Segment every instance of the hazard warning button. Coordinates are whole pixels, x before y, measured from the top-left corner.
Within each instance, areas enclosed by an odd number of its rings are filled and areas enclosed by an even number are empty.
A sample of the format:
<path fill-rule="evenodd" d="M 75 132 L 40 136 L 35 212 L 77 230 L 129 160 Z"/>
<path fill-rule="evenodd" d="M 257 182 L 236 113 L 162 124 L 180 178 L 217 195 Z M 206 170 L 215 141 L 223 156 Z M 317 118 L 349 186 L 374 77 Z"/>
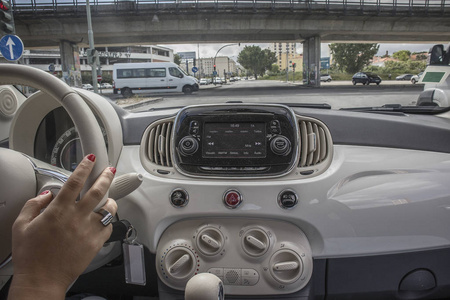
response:
<path fill-rule="evenodd" d="M 223 196 L 223 201 L 226 207 L 229 208 L 233 209 L 236 208 L 242 203 L 243 199 L 243 198 L 240 192 L 236 190 L 230 189 L 225 192 Z"/>

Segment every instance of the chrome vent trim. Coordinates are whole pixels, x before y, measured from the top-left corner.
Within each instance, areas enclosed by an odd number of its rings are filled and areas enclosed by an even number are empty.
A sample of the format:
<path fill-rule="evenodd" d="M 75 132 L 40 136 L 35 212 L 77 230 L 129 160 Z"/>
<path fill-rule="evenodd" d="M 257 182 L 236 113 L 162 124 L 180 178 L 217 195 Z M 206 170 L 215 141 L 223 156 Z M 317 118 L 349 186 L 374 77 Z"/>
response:
<path fill-rule="evenodd" d="M 299 125 L 300 145 L 299 150 L 300 148 L 298 167 L 305 170 L 313 170 L 316 176 L 318 172 L 324 172 L 319 168 L 315 168 L 315 166 L 321 166 L 327 168 L 331 162 L 333 151 L 333 144 L 330 132 L 325 124 L 316 119 L 297 115 L 298 125 Z"/>
<path fill-rule="evenodd" d="M 172 139 L 172 130 L 174 122 L 174 118 L 162 120 L 152 123 L 146 131 L 146 142 L 145 140 L 146 149 L 145 153 L 146 157 L 151 163 L 159 166 L 168 167 L 173 167 L 172 156 L 172 149 L 171 145 Z"/>

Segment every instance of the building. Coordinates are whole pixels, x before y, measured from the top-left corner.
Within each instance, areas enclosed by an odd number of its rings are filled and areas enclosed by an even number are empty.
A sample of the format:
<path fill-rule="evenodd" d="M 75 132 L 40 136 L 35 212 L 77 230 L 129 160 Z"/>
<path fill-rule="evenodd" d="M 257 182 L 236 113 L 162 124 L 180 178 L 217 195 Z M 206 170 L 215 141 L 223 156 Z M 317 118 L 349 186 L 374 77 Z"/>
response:
<path fill-rule="evenodd" d="M 286 62 L 293 59 L 297 54 L 296 53 L 296 43 L 276 43 L 276 42 L 270 44 L 269 49 L 276 54 L 277 59 L 277 63 L 279 67 L 280 71 L 286 69 L 287 64 Z"/>
<path fill-rule="evenodd" d="M 96 48 L 99 53 L 99 56 L 102 72 L 112 76 L 113 66 L 116 63 L 145 62 L 173 62 L 173 50 L 165 47 L 159 46 L 145 45 L 141 46 L 103 47 Z M 45 71 L 49 71 L 54 68 L 54 72 L 64 77 L 69 76 L 73 76 L 73 74 L 60 74 L 62 70 L 62 61 L 59 49 L 48 49 L 44 50 L 25 50 L 20 63 L 32 66 Z M 79 69 L 82 73 L 90 73 L 91 67 L 87 61 L 87 57 L 86 48 L 80 48 L 78 57 L 75 59 L 79 64 Z M 0 54 L 0 63 L 3 59 Z M 74 70 L 74 73 L 79 71 Z"/>
<path fill-rule="evenodd" d="M 236 62 L 232 59 L 224 56 L 220 56 L 215 58 L 216 70 L 218 77 L 225 77 L 229 78 L 234 75 L 238 76 L 241 74 L 238 74 L 240 70 Z M 214 67 L 214 58 L 203 58 L 196 60 L 196 66 L 198 69 L 198 73 L 194 75 L 197 77 L 213 77 Z M 181 66 L 185 71 L 188 70 L 187 73 L 193 75 L 192 69 L 194 65 L 192 59 L 190 62 L 189 60 L 186 68 L 186 63 L 182 61 Z"/>

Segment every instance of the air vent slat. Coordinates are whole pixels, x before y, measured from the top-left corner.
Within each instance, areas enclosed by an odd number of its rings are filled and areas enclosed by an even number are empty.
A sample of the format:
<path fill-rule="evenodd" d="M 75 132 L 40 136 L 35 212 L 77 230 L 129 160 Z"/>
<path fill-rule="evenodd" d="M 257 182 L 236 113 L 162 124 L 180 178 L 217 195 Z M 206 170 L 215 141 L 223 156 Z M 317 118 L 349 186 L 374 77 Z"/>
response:
<path fill-rule="evenodd" d="M 151 162 L 154 162 L 154 157 L 153 153 L 154 145 L 155 132 L 156 132 L 155 128 L 152 128 L 149 135 L 148 144 L 148 157 Z"/>
<path fill-rule="evenodd" d="M 320 138 L 320 146 L 321 144 L 320 151 L 320 161 L 322 161 L 326 158 L 327 152 L 327 143 L 325 131 L 324 132 L 323 128 L 319 128 Z"/>
<path fill-rule="evenodd" d="M 317 124 L 313 124 L 313 129 L 315 136 L 316 145 L 313 158 L 313 163 L 314 165 L 318 163 L 320 158 L 320 153 L 321 147 L 319 131 Z"/>
<path fill-rule="evenodd" d="M 154 155 L 154 162 L 159 165 L 161 165 L 159 157 L 158 146 L 159 134 L 160 136 L 161 130 L 161 125 L 158 125 L 156 128 L 155 139 L 153 151 Z"/>
<path fill-rule="evenodd" d="M 307 166 L 309 166 L 312 164 L 314 155 L 315 147 L 315 136 L 313 131 L 311 122 L 307 122 L 308 141 L 309 142 L 308 147 Z"/>
<path fill-rule="evenodd" d="M 172 158 L 171 140 L 172 135 L 173 123 L 173 119 L 166 119 L 164 120 L 158 121 L 150 125 L 148 133 L 147 152 L 147 156 L 150 162 L 160 166 L 169 167 L 173 167 Z"/>
<path fill-rule="evenodd" d="M 300 161 L 300 167 L 302 167 L 306 166 L 307 152 L 308 147 L 307 134 L 307 130 L 306 123 L 303 121 L 301 121 L 300 124 L 301 145 L 301 149 L 300 156 L 301 156 Z"/>
<path fill-rule="evenodd" d="M 170 148 L 171 137 L 172 123 L 168 123 L 166 131 L 165 145 L 166 161 L 167 166 L 172 167 L 171 157 Z"/>

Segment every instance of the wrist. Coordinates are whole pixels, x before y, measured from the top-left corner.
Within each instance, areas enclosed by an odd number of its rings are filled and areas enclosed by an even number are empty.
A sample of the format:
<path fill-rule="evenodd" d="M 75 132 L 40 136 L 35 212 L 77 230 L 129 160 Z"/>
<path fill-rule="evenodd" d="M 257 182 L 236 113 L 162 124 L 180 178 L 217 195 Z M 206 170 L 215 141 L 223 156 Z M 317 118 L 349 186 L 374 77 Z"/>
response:
<path fill-rule="evenodd" d="M 19 275 L 14 275 L 9 291 L 8 300 L 34 299 L 37 300 L 43 299 L 61 300 L 65 299 L 65 296 L 68 285 L 63 283 L 60 281 L 55 281 L 41 276 L 29 275 L 25 275 L 21 274 Z"/>

